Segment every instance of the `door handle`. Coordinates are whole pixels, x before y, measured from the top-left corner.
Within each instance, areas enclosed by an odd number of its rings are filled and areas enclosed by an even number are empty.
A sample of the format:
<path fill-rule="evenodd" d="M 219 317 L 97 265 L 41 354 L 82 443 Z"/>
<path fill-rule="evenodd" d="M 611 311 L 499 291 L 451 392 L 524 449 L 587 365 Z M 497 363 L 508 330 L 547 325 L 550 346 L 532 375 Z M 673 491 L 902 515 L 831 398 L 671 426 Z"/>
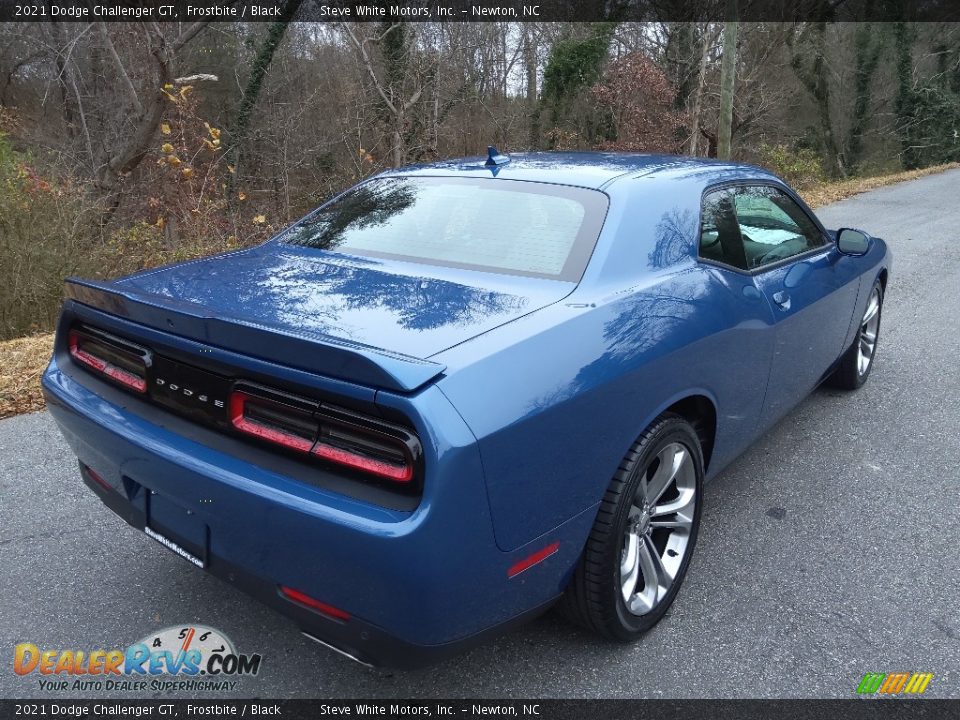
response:
<path fill-rule="evenodd" d="M 779 291 L 773 294 L 772 298 L 775 304 L 783 310 L 785 311 L 790 309 L 791 303 L 790 295 L 785 291 Z"/>

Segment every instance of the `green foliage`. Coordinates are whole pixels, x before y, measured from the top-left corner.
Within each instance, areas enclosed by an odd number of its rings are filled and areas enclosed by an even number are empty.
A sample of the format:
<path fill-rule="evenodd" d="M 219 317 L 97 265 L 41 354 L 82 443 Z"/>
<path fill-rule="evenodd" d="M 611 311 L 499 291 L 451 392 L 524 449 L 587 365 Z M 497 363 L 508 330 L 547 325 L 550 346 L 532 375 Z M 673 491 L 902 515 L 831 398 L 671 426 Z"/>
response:
<path fill-rule="evenodd" d="M 820 154 L 815 150 L 809 147 L 793 147 L 783 144 L 771 145 L 763 142 L 760 147 L 761 164 L 785 180 L 791 185 L 799 189 L 810 187 L 825 180 L 826 176 Z"/>
<path fill-rule="evenodd" d="M 544 73 L 542 97 L 545 102 L 551 105 L 557 115 L 563 108 L 579 90 L 591 86 L 599 79 L 604 64 L 608 56 L 610 43 L 617 23 L 603 22 L 592 24 L 590 34 L 584 39 L 569 38 L 559 41 L 553 45 Z"/>
<path fill-rule="evenodd" d="M 600 79 L 608 57 L 610 44 L 617 24 L 613 22 L 591 23 L 587 36 L 560 40 L 553 45 L 545 69 L 540 104 L 535 112 L 532 127 L 535 143 L 540 131 L 541 117 L 548 118 L 544 134 L 549 147 L 556 150 L 591 146 L 598 141 L 611 139 L 612 125 L 609 112 L 597 108 L 588 90 Z"/>
<path fill-rule="evenodd" d="M 948 87 L 935 81 L 927 81 L 910 90 L 899 107 L 898 120 L 898 131 L 903 149 L 903 165 L 905 169 L 914 169 L 951 162 L 960 161 L 960 96 Z"/>
<path fill-rule="evenodd" d="M 903 149 L 902 162 L 905 169 L 913 169 L 960 160 L 960 96 L 953 85 L 953 78 L 948 74 L 925 79 L 914 85 L 912 44 L 915 38 L 915 32 L 906 22 L 899 22 L 894 24 L 894 34 L 897 57 L 898 92 L 895 105 L 897 132 Z"/>

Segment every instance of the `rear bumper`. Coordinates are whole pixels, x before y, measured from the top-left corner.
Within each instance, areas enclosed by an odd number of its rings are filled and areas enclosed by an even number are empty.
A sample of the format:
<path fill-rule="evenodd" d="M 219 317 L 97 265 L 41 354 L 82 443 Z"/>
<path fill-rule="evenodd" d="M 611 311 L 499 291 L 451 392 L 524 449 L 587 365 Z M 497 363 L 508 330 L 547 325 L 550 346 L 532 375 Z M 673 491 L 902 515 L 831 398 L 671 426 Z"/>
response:
<path fill-rule="evenodd" d="M 472 436 L 440 393 L 423 392 L 422 409 L 439 415 L 444 432 L 428 439 L 441 463 L 433 468 L 420 505 L 412 511 L 385 508 L 286 477 L 269 466 L 255 465 L 203 442 L 207 431 L 105 386 L 74 368 L 61 369 L 54 359 L 44 375 L 42 383 L 50 411 L 83 466 L 93 468 L 105 487 L 82 471 L 84 481 L 110 509 L 140 531 L 148 523 L 148 497 L 159 496 L 189 514 L 203 530 L 206 570 L 290 617 L 303 632 L 367 664 L 406 668 L 428 665 L 546 609 L 562 591 L 580 549 L 562 541 L 559 552 L 519 576 L 508 578 L 507 569 L 533 552 L 563 537 L 565 525 L 519 550 L 505 554 L 496 547 L 479 459 Z M 350 614 L 347 620 L 333 618 L 292 601 L 278 592 L 283 584 Z"/>
<path fill-rule="evenodd" d="M 512 626 L 521 624 L 547 610 L 553 604 L 552 600 L 526 611 L 504 623 L 462 639 L 436 645 L 420 645 L 400 639 L 375 625 L 353 617 L 343 622 L 322 615 L 289 600 L 280 593 L 276 583 L 254 575 L 245 568 L 215 556 L 208 556 L 208 572 L 292 619 L 303 634 L 362 664 L 403 669 L 414 669 L 431 665 L 474 646 Z M 81 478 L 106 506 L 134 528 L 143 531 L 146 523 L 146 514 L 129 502 L 120 492 L 107 490 L 97 483 L 81 465 Z"/>

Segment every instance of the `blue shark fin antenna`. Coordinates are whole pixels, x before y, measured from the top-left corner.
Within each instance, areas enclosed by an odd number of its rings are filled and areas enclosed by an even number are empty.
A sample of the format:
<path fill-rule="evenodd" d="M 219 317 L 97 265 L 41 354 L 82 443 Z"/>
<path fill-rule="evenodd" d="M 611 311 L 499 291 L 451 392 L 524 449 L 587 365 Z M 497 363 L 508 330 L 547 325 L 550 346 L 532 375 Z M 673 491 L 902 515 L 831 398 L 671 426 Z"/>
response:
<path fill-rule="evenodd" d="M 504 165 L 510 162 L 509 156 L 500 153 L 493 145 L 487 147 L 488 153 L 488 157 L 485 163 L 486 166 L 495 166 Z"/>

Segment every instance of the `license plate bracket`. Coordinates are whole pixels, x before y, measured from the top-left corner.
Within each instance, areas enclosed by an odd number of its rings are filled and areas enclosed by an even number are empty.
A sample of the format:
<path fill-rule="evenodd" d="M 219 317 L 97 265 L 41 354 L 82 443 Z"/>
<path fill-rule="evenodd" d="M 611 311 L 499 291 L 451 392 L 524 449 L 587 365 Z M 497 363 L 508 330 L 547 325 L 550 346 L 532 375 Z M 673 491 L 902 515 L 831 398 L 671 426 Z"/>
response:
<path fill-rule="evenodd" d="M 155 492 L 151 491 L 147 496 L 146 521 L 144 531 L 147 535 L 165 547 L 201 569 L 207 567 L 208 557 L 209 530 L 207 525 L 192 511 Z"/>

